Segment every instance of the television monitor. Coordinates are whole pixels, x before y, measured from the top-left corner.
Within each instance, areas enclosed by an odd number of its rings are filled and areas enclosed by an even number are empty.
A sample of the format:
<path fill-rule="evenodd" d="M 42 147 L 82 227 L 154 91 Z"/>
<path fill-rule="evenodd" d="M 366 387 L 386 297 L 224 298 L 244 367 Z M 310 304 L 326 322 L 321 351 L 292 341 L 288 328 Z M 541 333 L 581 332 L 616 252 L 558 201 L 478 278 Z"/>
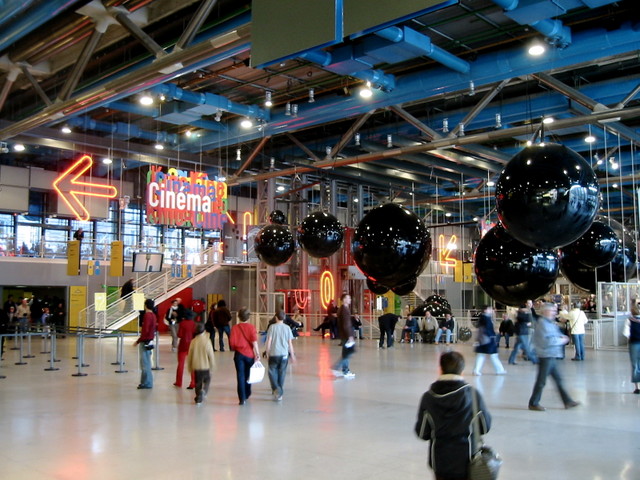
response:
<path fill-rule="evenodd" d="M 163 253 L 157 253 L 137 252 L 133 254 L 133 272 L 161 272 L 163 265 Z"/>

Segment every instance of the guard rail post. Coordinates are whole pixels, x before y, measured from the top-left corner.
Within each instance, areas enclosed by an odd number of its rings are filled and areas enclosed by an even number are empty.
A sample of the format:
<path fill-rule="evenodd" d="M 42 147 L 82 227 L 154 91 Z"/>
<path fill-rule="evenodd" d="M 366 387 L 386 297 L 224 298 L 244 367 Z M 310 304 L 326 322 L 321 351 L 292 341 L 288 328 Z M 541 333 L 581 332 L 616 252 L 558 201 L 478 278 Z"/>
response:
<path fill-rule="evenodd" d="M 21 335 L 20 333 L 18 337 L 19 341 L 19 349 L 18 347 L 19 353 L 19 362 L 16 362 L 15 365 L 25 365 L 28 363 L 23 361 L 24 360 L 23 353 L 23 344 L 24 342 L 22 333 Z"/>
<path fill-rule="evenodd" d="M 54 325 L 53 330 L 53 335 L 50 329 L 50 341 L 51 339 L 50 350 L 49 367 L 44 369 L 46 371 L 55 371 L 60 369 L 55 367 L 54 366 L 54 362 L 60 361 L 55 359 L 56 349 L 56 330 Z"/>
<path fill-rule="evenodd" d="M 117 343 L 117 362 L 113 363 L 113 365 L 119 365 L 119 369 L 114 372 L 116 373 L 125 373 L 128 371 L 124 369 L 124 332 L 118 332 Z"/>
<path fill-rule="evenodd" d="M 160 366 L 159 359 L 159 334 L 157 330 L 156 329 L 154 341 L 155 343 L 154 354 L 154 364 L 155 366 L 151 369 L 154 370 L 164 370 L 164 368 Z"/>
<path fill-rule="evenodd" d="M 28 331 L 27 334 L 27 354 L 23 356 L 25 357 L 23 358 L 33 358 L 36 356 L 32 354 L 31 343 L 31 335 L 32 337 L 31 331 Z"/>
<path fill-rule="evenodd" d="M 84 364 L 84 332 L 79 332 L 77 337 L 76 350 L 76 354 L 78 361 L 77 368 L 78 366 L 78 372 L 71 375 L 79 377 L 87 376 L 87 374 L 82 372 L 82 368 L 90 365 Z"/>

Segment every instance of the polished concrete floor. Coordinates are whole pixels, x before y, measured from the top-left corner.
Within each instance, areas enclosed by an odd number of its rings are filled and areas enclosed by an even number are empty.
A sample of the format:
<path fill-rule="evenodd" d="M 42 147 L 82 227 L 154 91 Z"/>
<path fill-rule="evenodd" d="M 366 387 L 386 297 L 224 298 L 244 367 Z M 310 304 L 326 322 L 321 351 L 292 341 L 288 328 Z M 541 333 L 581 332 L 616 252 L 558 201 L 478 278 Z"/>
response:
<path fill-rule="evenodd" d="M 58 341 L 58 371 L 47 371 L 49 355 L 38 354 L 25 365 L 16 365 L 17 351 L 7 350 L 1 366 L 0 393 L 0 479 L 233 479 L 433 479 L 426 462 L 428 444 L 417 439 L 413 430 L 419 397 L 438 375 L 437 356 L 447 347 L 421 344 L 398 344 L 392 349 L 379 350 L 375 341 L 363 339 L 351 363 L 356 379 L 333 379 L 329 368 L 341 351 L 335 342 L 310 336 L 295 340 L 298 360 L 287 376 L 283 402 L 273 402 L 267 380 L 254 387 L 254 394 L 245 406 L 238 406 L 232 352 L 215 353 L 217 363 L 209 396 L 201 407 L 194 406 L 192 391 L 174 388 L 176 359 L 165 336 L 160 343 L 160 365 L 165 369 L 154 372 L 155 386 L 152 390 L 138 390 L 137 350 L 131 337 L 125 340 L 124 352 L 128 373 L 117 373 L 115 339 L 87 340 L 84 377 L 76 377 L 75 338 Z M 482 391 L 495 421 L 485 440 L 504 457 L 501 479 L 556 480 L 640 480 L 640 395 L 632 394 L 627 352 L 587 350 L 586 362 L 562 361 L 562 371 L 569 391 L 582 405 L 574 410 L 565 410 L 552 382 L 544 391 L 541 403 L 547 407 L 546 413 L 526 410 L 536 368 L 527 364 L 509 366 L 507 376 L 494 376 L 487 362 L 483 377 L 470 377 L 473 355 L 471 345 L 455 344 L 467 359 L 466 378 Z M 31 345 L 34 352 L 42 349 L 39 339 Z M 500 349 L 504 365 L 509 350 Z"/>

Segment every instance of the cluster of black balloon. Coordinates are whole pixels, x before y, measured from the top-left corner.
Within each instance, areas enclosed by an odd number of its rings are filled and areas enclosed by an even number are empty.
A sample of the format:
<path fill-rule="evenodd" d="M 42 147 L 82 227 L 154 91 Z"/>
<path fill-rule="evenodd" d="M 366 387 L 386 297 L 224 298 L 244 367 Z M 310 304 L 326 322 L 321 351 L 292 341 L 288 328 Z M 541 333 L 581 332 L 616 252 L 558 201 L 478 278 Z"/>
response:
<path fill-rule="evenodd" d="M 399 295 L 406 295 L 415 288 L 417 278 L 424 268 L 430 257 L 432 244 L 430 234 L 421 219 L 411 211 L 398 204 L 388 203 L 374 208 L 363 217 L 354 233 L 352 251 L 356 265 L 366 275 L 368 288 L 376 294 L 383 294 L 390 290 Z"/>
<path fill-rule="evenodd" d="M 451 307 L 448 301 L 443 297 L 439 295 L 432 295 L 427 298 L 423 304 L 418 306 L 411 312 L 410 316 L 425 316 L 426 312 L 430 312 L 433 317 L 438 318 L 443 318 L 446 313 L 452 314 Z"/>
<path fill-rule="evenodd" d="M 344 229 L 338 220 L 332 215 L 319 211 L 310 214 L 303 220 L 297 230 L 297 238 L 300 245 L 310 256 L 320 258 L 327 257 L 338 251 L 342 244 L 344 235 Z M 271 266 L 278 266 L 288 261 L 295 251 L 296 245 L 293 235 L 286 225 L 286 216 L 279 210 L 275 210 L 269 214 L 270 224 L 262 228 L 255 237 L 255 252 L 262 261 Z"/>

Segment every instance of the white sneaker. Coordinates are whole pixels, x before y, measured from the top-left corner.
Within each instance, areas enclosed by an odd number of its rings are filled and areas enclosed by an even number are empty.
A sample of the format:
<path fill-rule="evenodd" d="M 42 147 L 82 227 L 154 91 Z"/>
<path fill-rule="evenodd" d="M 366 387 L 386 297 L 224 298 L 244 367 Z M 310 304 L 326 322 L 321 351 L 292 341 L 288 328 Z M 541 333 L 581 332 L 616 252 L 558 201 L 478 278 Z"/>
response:
<path fill-rule="evenodd" d="M 341 371 L 337 370 L 332 370 L 332 374 L 336 377 L 343 377 L 344 375 L 345 374 Z"/>
<path fill-rule="evenodd" d="M 355 378 L 355 373 L 349 371 L 345 373 L 344 374 L 344 378 Z"/>

